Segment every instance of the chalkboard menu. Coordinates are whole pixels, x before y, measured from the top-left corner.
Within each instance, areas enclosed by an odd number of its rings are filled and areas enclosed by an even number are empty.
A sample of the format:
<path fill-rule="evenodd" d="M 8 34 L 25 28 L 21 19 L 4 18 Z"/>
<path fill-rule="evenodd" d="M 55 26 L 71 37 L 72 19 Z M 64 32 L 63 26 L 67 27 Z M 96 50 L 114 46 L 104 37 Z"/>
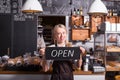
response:
<path fill-rule="evenodd" d="M 25 54 L 25 52 L 29 52 L 34 53 L 32 52 L 36 51 L 37 43 L 36 45 L 37 37 L 37 22 L 35 18 L 36 16 L 30 14 L 30 15 L 25 14 L 21 12 L 21 10 L 23 3 L 27 0 L 0 0 L 0 22 L 1 20 L 0 27 L 1 27 L 0 29 L 1 35 L 0 33 L 1 38 L 0 42 L 1 46 L 0 47 L 0 51 L 1 55 L 0 56 L 2 56 L 9 53 L 10 57 L 14 57 L 19 56 Z"/>

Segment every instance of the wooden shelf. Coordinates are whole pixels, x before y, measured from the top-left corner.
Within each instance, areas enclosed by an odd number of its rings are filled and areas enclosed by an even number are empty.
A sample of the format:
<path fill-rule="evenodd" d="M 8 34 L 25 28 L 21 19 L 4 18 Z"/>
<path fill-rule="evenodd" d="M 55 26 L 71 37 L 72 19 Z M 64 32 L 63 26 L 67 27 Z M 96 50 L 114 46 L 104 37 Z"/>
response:
<path fill-rule="evenodd" d="M 120 71 L 120 62 L 116 61 L 107 61 L 106 68 L 107 71 Z"/>
<path fill-rule="evenodd" d="M 82 40 L 83 41 L 89 39 L 87 38 L 91 38 L 90 37 L 89 29 L 83 29 L 77 28 L 73 28 L 72 31 L 72 40 Z"/>
<path fill-rule="evenodd" d="M 120 23 L 120 17 L 118 16 L 106 16 L 106 21 L 109 21 L 111 23 Z"/>
<path fill-rule="evenodd" d="M 108 52 L 120 52 L 120 47 L 115 47 L 117 46 L 113 47 L 107 47 L 106 50 Z"/>

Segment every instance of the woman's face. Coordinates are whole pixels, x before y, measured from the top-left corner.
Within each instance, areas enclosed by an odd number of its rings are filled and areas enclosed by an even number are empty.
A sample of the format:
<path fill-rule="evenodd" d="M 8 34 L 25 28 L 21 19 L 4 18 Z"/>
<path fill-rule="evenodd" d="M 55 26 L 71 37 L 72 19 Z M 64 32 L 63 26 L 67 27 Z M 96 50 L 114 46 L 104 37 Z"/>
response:
<path fill-rule="evenodd" d="M 65 29 L 63 28 L 57 28 L 55 31 L 55 35 L 54 33 L 55 37 L 56 41 L 57 39 L 57 43 L 65 43 L 67 35 L 67 33 Z"/>

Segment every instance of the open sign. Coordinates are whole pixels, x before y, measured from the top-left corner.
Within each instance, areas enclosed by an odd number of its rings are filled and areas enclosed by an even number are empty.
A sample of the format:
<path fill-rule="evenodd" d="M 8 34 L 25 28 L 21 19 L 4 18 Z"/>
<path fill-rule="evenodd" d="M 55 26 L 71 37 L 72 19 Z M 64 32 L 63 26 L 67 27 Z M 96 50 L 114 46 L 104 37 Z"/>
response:
<path fill-rule="evenodd" d="M 62 60 L 75 59 L 80 59 L 80 55 L 81 51 L 79 47 L 47 47 L 45 51 L 45 55 L 47 60 Z"/>

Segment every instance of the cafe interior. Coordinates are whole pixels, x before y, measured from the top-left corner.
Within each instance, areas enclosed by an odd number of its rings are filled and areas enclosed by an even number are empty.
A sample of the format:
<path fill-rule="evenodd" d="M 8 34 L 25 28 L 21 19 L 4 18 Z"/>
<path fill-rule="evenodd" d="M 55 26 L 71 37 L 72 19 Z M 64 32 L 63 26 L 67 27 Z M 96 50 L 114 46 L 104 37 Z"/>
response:
<path fill-rule="evenodd" d="M 85 55 L 82 55 L 82 59 L 81 66 L 77 66 L 77 58 L 73 57 L 73 64 L 74 72 L 73 70 L 74 80 L 120 80 L 120 7 L 120 0 L 0 0 L 0 56 L 0 80 L 50 80 L 52 72 L 52 61 L 60 59 L 69 59 L 67 58 L 50 58 L 49 53 L 53 53 L 49 50 L 54 49 L 58 50 L 61 49 L 71 49 L 67 51 L 74 50 L 76 54 L 80 52 L 76 50 L 80 46 L 86 49 Z M 46 57 L 49 70 L 44 72 L 44 68 L 42 65 L 44 64 L 43 60 L 43 56 L 41 55 L 39 50 L 53 44 L 52 33 L 53 28 L 57 24 L 63 24 L 66 26 L 68 34 L 67 38 L 68 42 L 71 46 L 63 48 L 46 48 Z"/>

